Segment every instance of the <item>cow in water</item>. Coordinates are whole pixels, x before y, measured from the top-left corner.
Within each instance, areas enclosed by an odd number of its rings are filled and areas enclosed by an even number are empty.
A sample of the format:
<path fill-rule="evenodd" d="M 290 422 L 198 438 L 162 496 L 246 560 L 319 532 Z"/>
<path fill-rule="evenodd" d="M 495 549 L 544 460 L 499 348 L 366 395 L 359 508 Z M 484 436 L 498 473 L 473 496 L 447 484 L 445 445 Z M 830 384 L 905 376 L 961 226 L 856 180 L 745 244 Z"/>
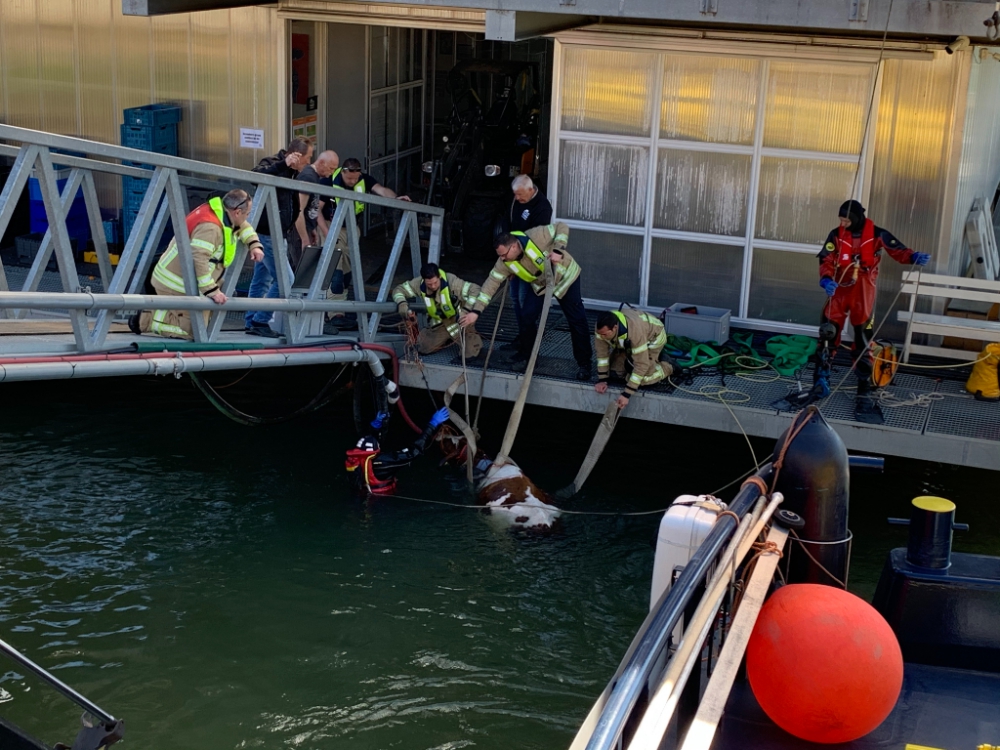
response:
<path fill-rule="evenodd" d="M 436 412 L 425 429 L 413 444 L 402 449 L 385 451 L 379 441 L 388 423 L 389 413 L 380 413 L 372 424 L 373 432 L 362 438 L 346 453 L 345 467 L 356 489 L 369 495 L 394 495 L 397 487 L 396 471 L 409 465 L 424 453 L 432 439 L 438 443 L 445 457 L 443 463 L 455 467 L 464 467 L 468 448 L 468 440 L 453 430 L 441 427 L 449 417 L 449 410 L 445 407 Z M 478 501 L 489 515 L 505 527 L 541 531 L 550 530 L 560 515 L 559 509 L 546 501 L 550 498 L 530 480 L 517 465 L 509 460 L 500 466 L 480 450 L 476 450 L 474 469 L 474 487 Z"/>
<path fill-rule="evenodd" d="M 473 481 L 477 499 L 487 513 L 502 526 L 537 531 L 550 531 L 560 516 L 559 509 L 547 502 L 550 496 L 536 486 L 510 458 L 503 465 L 498 465 L 481 450 L 477 450 L 474 466 Z M 438 437 L 447 464 L 456 467 L 464 466 L 468 448 L 466 438 L 443 431 Z"/>

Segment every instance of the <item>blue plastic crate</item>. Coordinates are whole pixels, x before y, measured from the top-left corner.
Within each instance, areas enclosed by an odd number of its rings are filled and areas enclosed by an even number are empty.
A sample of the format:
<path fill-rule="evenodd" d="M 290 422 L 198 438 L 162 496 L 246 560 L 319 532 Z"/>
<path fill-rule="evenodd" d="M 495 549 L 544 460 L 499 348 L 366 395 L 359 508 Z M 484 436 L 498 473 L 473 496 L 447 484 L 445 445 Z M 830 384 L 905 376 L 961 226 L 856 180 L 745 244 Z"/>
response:
<path fill-rule="evenodd" d="M 118 243 L 118 231 L 119 223 L 117 219 L 116 219 L 102 221 L 105 237 L 105 241 L 109 244 L 113 245 Z"/>
<path fill-rule="evenodd" d="M 151 127 L 174 124 L 180 122 L 182 118 L 182 109 L 175 105 L 163 103 L 124 109 L 123 114 L 124 124 Z"/>
<path fill-rule="evenodd" d="M 136 209 L 141 203 L 144 195 L 148 189 L 150 184 L 150 180 L 130 177 L 122 177 L 123 202 L 129 205 L 126 196 L 133 195 L 138 197 L 132 201 L 136 203 Z"/>
<path fill-rule="evenodd" d="M 128 147 L 161 153 L 176 155 L 178 144 L 177 126 L 173 124 L 155 127 L 132 126 L 124 124 L 120 126 L 121 145 Z"/>
<path fill-rule="evenodd" d="M 36 201 L 42 202 L 43 198 L 40 183 L 37 177 L 31 176 L 28 181 L 29 200 Z M 57 187 L 58 191 L 61 195 L 68 178 L 69 170 L 63 169 L 57 169 L 55 172 L 57 179 Z M 77 194 L 77 199 L 81 199 L 82 193 L 82 187 Z"/>

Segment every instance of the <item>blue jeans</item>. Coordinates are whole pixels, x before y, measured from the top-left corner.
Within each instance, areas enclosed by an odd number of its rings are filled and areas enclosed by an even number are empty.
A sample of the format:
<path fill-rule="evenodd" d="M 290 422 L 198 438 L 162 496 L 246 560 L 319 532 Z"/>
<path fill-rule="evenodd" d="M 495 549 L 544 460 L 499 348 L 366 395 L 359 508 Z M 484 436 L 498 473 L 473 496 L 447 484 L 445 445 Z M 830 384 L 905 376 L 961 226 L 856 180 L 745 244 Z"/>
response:
<path fill-rule="evenodd" d="M 522 332 L 524 328 L 523 311 L 524 301 L 527 295 L 535 295 L 529 284 L 512 274 L 509 278 L 510 297 L 512 302 L 514 312 L 518 327 L 518 333 L 514 343 L 520 343 L 523 337 Z M 531 344 L 529 341 L 528 347 L 530 350 Z"/>
<path fill-rule="evenodd" d="M 272 242 L 272 238 L 267 235 L 258 235 L 263 248 L 264 256 L 262 261 L 255 264 L 253 275 L 248 294 L 249 298 L 261 298 L 274 299 L 279 297 L 280 290 L 277 281 L 276 268 Z M 245 315 L 245 328 L 254 325 L 267 325 L 270 321 L 273 314 L 269 311 L 248 311 Z M 292 278 L 292 272 L 289 266 L 289 278 Z"/>

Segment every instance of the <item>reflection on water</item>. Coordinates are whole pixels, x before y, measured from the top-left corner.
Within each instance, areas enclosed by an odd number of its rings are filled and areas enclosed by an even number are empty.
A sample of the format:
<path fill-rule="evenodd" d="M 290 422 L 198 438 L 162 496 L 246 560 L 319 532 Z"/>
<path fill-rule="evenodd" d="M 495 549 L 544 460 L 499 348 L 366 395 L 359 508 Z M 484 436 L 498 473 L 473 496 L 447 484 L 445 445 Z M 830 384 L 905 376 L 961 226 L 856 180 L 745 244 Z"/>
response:
<path fill-rule="evenodd" d="M 0 635 L 128 723 L 128 743 L 153 748 L 351 747 L 356 748 L 564 747 L 614 669 L 645 613 L 657 516 L 570 516 L 548 537 L 494 532 L 477 512 L 391 499 L 362 501 L 348 494 L 341 456 L 354 437 L 346 403 L 294 423 L 252 430 L 224 420 L 181 383 L 134 382 L 123 395 L 106 383 L 6 387 L 0 462 Z M 642 511 L 662 508 L 678 493 L 712 491 L 751 465 L 742 437 L 622 423 L 582 496 L 572 509 Z M 957 539 L 958 548 L 996 553 L 998 510 L 988 499 L 988 473 L 890 459 L 887 475 L 855 478 L 850 523 L 856 534 L 851 588 L 869 596 L 888 547 L 904 544 L 905 530 L 885 525 L 885 516 L 905 514 L 910 497 L 930 492 L 954 498 L 973 530 Z M 557 489 L 574 475 L 599 417 L 530 408 L 513 455 L 540 486 Z M 53 743 L 73 736 L 79 711 L 7 663 L 0 667 L 0 700 L 3 716 Z M 458 496 L 431 459 L 401 474 L 400 494 L 452 501 Z M 492 404 L 480 419 L 489 451 L 498 444 L 510 407 Z M 426 394 L 410 394 L 412 412 L 430 412 Z M 770 449 L 766 441 L 754 441 L 759 454 Z"/>

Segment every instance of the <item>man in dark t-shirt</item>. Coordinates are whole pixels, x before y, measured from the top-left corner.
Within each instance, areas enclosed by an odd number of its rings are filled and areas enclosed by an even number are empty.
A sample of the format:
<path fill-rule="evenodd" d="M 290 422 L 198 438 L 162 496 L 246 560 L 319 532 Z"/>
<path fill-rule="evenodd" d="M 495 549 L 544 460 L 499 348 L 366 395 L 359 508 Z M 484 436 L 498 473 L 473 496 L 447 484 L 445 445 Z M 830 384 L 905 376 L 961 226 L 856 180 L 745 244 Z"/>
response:
<path fill-rule="evenodd" d="M 397 198 L 404 201 L 411 201 L 407 196 L 399 196 L 391 189 L 381 184 L 371 174 L 362 171 L 360 160 L 352 157 L 345 160 L 342 169 L 338 169 L 320 183 L 346 190 L 377 195 L 388 198 Z M 330 291 L 333 299 L 347 300 L 347 289 L 351 281 L 351 270 L 346 225 L 339 231 L 336 247 L 342 250 L 341 261 L 331 281 Z M 323 199 L 321 214 L 327 231 L 333 219 L 334 212 L 339 199 Z M 362 202 L 355 202 L 356 221 L 365 210 L 366 204 Z M 334 320 L 341 324 L 346 322 L 343 315 L 335 315 Z"/>
<path fill-rule="evenodd" d="M 296 231 L 290 233 L 289 254 L 292 265 L 296 266 L 301 256 L 301 248 L 311 244 L 317 244 L 320 240 L 320 234 L 325 235 L 328 228 L 321 216 L 322 197 L 308 192 L 301 192 L 299 196 L 300 213 L 295 222 Z M 328 179 L 339 167 L 339 157 L 336 152 L 328 150 L 319 154 L 315 162 L 301 170 L 296 179 L 307 183 L 322 184 L 324 179 Z M 299 240 L 293 244 L 292 238 Z"/>
<path fill-rule="evenodd" d="M 533 182 L 530 176 L 522 174 L 517 176 L 512 183 L 513 197 L 509 212 L 509 230 L 524 232 L 538 226 L 545 226 L 552 223 L 552 207 L 545 195 Z M 511 276 L 509 281 L 511 298 L 518 327 L 518 335 L 513 343 L 501 346 L 501 350 L 509 350 L 514 352 L 513 361 L 520 361 L 527 358 L 525 352 L 530 352 L 534 341 L 522 342 L 522 307 L 526 295 L 533 294 L 530 286 L 515 276 Z"/>

